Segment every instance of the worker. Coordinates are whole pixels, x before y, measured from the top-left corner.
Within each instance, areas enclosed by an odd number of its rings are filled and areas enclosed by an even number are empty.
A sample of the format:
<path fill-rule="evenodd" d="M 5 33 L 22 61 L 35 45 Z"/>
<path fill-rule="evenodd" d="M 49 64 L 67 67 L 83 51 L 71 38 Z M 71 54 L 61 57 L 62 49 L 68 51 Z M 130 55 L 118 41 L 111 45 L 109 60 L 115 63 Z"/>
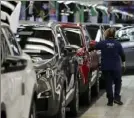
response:
<path fill-rule="evenodd" d="M 122 74 L 122 64 L 125 69 L 125 56 L 124 51 L 121 44 L 114 38 L 115 33 L 115 29 L 114 28 L 110 28 L 106 30 L 104 34 L 105 36 L 105 40 L 100 42 L 96 44 L 95 48 L 99 50 L 101 50 L 101 56 L 102 60 L 101 61 L 101 65 L 102 73 L 106 82 L 106 90 L 108 101 L 107 105 L 109 106 L 113 106 L 113 103 L 115 103 L 119 105 L 123 105 L 123 102 L 121 101 L 120 90 L 121 92 L 122 78 L 121 80 Z M 114 90 L 114 94 L 113 91 L 113 82 L 115 86 Z"/>

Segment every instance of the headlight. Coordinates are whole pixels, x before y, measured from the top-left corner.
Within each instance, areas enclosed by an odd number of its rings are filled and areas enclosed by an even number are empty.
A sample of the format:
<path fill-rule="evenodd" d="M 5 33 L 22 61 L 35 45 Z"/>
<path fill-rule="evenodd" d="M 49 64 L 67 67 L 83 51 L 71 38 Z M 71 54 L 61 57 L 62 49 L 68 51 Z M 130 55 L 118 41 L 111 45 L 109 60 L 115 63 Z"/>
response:
<path fill-rule="evenodd" d="M 51 88 L 49 83 L 47 79 L 43 76 L 38 80 L 38 91 L 39 93 L 43 91 L 49 91 Z"/>
<path fill-rule="evenodd" d="M 42 58 L 38 57 L 33 57 L 32 60 L 34 63 L 38 63 L 38 62 L 42 61 Z"/>

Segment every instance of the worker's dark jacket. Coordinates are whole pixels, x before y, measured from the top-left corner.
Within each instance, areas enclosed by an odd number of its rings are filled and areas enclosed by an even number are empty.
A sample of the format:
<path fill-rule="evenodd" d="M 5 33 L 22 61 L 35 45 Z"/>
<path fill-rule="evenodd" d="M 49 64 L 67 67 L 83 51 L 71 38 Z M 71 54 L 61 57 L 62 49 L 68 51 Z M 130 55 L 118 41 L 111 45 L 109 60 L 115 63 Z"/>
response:
<path fill-rule="evenodd" d="M 95 48 L 99 50 L 101 50 L 101 58 L 102 58 L 101 62 L 101 66 L 102 70 L 119 70 L 120 72 L 121 68 L 121 61 L 124 62 L 125 60 L 125 55 L 122 47 L 120 43 L 114 39 L 107 39 L 109 40 L 102 41 L 98 43 L 97 43 Z"/>

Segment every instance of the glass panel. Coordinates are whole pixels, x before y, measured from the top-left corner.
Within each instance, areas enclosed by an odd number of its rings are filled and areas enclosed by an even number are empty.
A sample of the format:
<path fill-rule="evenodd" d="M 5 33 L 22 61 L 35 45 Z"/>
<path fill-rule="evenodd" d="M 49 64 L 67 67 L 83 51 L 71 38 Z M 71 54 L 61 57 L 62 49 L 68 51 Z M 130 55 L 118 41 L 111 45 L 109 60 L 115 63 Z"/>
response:
<path fill-rule="evenodd" d="M 99 29 L 99 26 L 95 25 L 90 25 L 92 26 L 88 25 L 90 26 L 86 26 L 87 30 L 90 35 L 92 40 L 95 40 L 96 38 L 97 33 Z"/>
<path fill-rule="evenodd" d="M 67 38 L 70 44 L 79 46 L 80 48 L 82 45 L 82 37 L 80 29 L 70 28 L 63 28 L 63 32 L 64 34 Z"/>
<path fill-rule="evenodd" d="M 53 34 L 51 30 L 49 29 L 44 30 L 46 29 L 42 30 L 44 29 L 41 30 L 37 28 L 32 28 L 30 29 L 19 29 L 18 36 L 17 34 L 18 41 L 20 45 L 23 50 L 24 51 L 29 54 L 33 57 L 37 57 L 43 59 L 48 59 L 52 58 L 55 52 L 55 45 L 54 41 L 55 42 Z"/>
<path fill-rule="evenodd" d="M 15 56 L 21 55 L 20 54 L 19 47 L 18 46 L 14 36 L 8 28 L 4 28 L 4 29 L 6 33 L 6 35 L 10 43 L 11 48 Z"/>

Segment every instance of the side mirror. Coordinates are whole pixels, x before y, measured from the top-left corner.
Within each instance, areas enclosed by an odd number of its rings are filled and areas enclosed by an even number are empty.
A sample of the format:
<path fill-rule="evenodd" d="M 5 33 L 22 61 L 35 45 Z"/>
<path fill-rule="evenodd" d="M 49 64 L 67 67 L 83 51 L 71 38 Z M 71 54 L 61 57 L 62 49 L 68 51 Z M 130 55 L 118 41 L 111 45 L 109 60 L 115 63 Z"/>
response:
<path fill-rule="evenodd" d="M 2 65 L 3 68 L 4 66 L 4 71 L 8 72 L 7 71 L 9 72 L 14 71 L 20 70 L 19 71 L 24 69 L 27 65 L 27 60 L 17 57 L 14 57 L 10 56 L 8 57 L 4 60 L 4 61 Z"/>

